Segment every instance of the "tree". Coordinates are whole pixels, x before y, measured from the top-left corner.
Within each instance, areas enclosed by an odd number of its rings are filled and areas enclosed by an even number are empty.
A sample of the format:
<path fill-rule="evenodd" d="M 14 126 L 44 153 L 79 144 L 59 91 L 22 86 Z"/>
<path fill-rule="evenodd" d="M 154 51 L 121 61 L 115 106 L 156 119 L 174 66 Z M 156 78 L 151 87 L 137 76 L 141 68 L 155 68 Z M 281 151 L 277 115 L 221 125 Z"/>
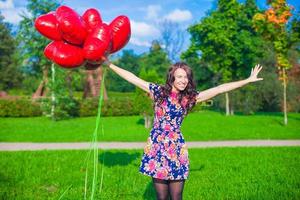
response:
<path fill-rule="evenodd" d="M 291 66 L 288 57 L 288 51 L 290 46 L 289 42 L 289 34 L 287 28 L 287 24 L 288 20 L 292 15 L 291 11 L 291 7 L 287 4 L 285 0 L 269 0 L 268 3 L 270 7 L 262 13 L 258 13 L 253 17 L 254 25 L 256 31 L 263 35 L 265 38 L 273 43 L 274 48 L 276 55 L 277 67 L 279 78 L 282 82 L 283 88 L 283 101 L 284 123 L 286 126 L 287 122 L 287 101 L 286 97 L 287 87 L 287 82 L 288 78 L 287 75 L 287 71 Z"/>
<path fill-rule="evenodd" d="M 78 101 L 74 98 L 71 89 L 70 91 L 71 84 L 70 80 L 67 80 L 71 77 L 69 76 L 72 71 L 67 71 L 62 68 L 57 66 L 53 63 L 51 67 L 51 81 L 47 84 L 47 88 L 52 92 L 47 94 L 46 98 L 42 98 L 38 100 L 42 102 L 41 103 L 45 115 L 50 117 L 54 120 L 69 119 L 67 118 L 75 117 L 79 116 L 79 105 Z"/>
<path fill-rule="evenodd" d="M 84 90 L 83 97 L 84 99 L 88 97 L 99 97 L 100 93 L 101 84 L 103 76 L 103 70 L 102 66 L 100 66 L 95 69 L 90 69 L 82 70 L 82 72 L 85 76 Z M 103 97 L 106 101 L 108 98 L 105 86 L 104 87 Z M 69 79 L 71 79 L 71 76 L 69 76 Z"/>
<path fill-rule="evenodd" d="M 141 56 L 140 61 L 140 70 L 139 77 L 147 81 L 156 83 L 161 84 L 164 82 L 167 70 L 171 63 L 167 56 L 166 52 L 164 52 L 160 45 L 158 41 L 153 41 L 149 52 Z M 138 110 L 140 110 L 140 114 L 142 114 L 144 118 L 145 123 L 145 127 L 148 128 L 151 126 L 151 121 L 153 113 L 153 106 L 149 96 L 145 92 L 138 88 L 137 87 L 135 101 L 139 107 Z"/>
<path fill-rule="evenodd" d="M 150 128 L 151 126 L 151 122 L 153 114 L 153 104 L 148 93 L 146 93 L 142 90 L 138 88 L 136 88 L 135 97 L 135 102 L 137 106 L 137 108 L 140 112 L 140 113 L 144 118 L 144 124 L 145 128 Z M 147 71 L 144 69 L 143 68 L 138 76 L 147 81 L 155 83 L 159 82 L 160 79 L 157 73 L 154 69 Z"/>
<path fill-rule="evenodd" d="M 235 0 L 219 0 L 218 5 L 216 10 L 211 12 L 197 24 L 190 26 L 188 29 L 191 35 L 191 44 L 187 51 L 182 54 L 182 58 L 187 60 L 193 57 L 200 58 L 204 64 L 208 69 L 207 71 L 214 73 L 213 83 L 227 82 L 233 79 L 239 79 L 249 75 L 250 68 L 253 66 L 258 56 L 262 54 L 262 48 L 263 42 L 262 40 L 252 27 L 251 17 L 256 9 L 255 3 L 251 0 L 246 1 L 245 5 L 240 4 Z M 227 92 L 225 95 L 226 101 L 226 115 L 233 114 L 233 108 L 230 108 L 229 96 Z"/>
<path fill-rule="evenodd" d="M 140 62 L 140 66 L 141 70 L 143 68 L 147 71 L 152 70 L 152 69 L 156 71 L 159 77 L 161 77 L 161 83 L 164 78 L 165 78 L 167 71 L 167 70 L 171 64 L 171 63 L 167 56 L 166 52 L 164 52 L 160 45 L 158 41 L 154 40 L 156 41 L 153 41 L 149 53 L 147 53 L 141 56 Z"/>
<path fill-rule="evenodd" d="M 182 49 L 185 39 L 184 34 L 184 30 L 180 29 L 180 28 L 179 24 L 168 20 L 163 20 L 160 25 L 161 33 L 161 37 L 160 41 L 163 47 L 163 48 L 167 54 L 169 59 L 174 62 L 178 61 L 179 59 L 179 54 Z"/>
<path fill-rule="evenodd" d="M 15 56 L 16 44 L 15 40 L 11 34 L 11 25 L 3 21 L 4 17 L 2 16 L 0 11 L 0 90 L 6 90 L 18 85 L 19 85 L 21 78 L 22 78 L 19 70 L 18 70 L 16 61 Z"/>
<path fill-rule="evenodd" d="M 123 50 L 122 53 L 121 57 L 116 61 L 116 65 L 120 66 L 120 67 L 133 73 L 137 75 L 140 73 L 140 63 L 139 65 L 140 56 L 135 54 L 133 50 Z M 108 72 L 108 80 L 107 78 L 108 89 L 114 91 L 127 92 L 131 92 L 135 90 L 135 86 L 130 83 L 129 83 L 118 75 L 113 72 L 110 69 Z"/>
<path fill-rule="evenodd" d="M 22 20 L 20 21 L 18 33 L 17 37 L 19 45 L 18 48 L 20 51 L 20 56 L 23 61 L 23 65 L 28 68 L 29 74 L 34 74 L 38 76 L 42 74 L 43 77 L 41 82 L 33 96 L 34 98 L 36 97 L 45 96 L 46 92 L 46 87 L 48 80 L 49 69 L 52 63 L 43 55 L 44 48 L 51 41 L 46 38 L 37 32 L 34 27 L 34 20 L 39 16 L 54 10 L 60 5 L 56 0 L 29 0 L 26 7 L 29 14 L 30 15 L 22 14 Z"/>

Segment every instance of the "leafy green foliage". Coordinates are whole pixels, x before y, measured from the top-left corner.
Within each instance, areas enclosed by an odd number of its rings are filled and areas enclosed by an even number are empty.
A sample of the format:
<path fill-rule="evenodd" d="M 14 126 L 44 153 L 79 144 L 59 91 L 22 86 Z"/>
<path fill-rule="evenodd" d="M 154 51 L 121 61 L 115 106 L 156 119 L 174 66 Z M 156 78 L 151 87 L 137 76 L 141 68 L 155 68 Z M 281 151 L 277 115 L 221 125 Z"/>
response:
<path fill-rule="evenodd" d="M 123 69 L 127 70 L 133 73 L 133 74 L 138 75 L 140 70 L 140 64 L 139 62 L 140 56 L 136 55 L 133 50 L 123 50 L 122 52 L 122 56 L 116 61 L 116 65 L 117 65 Z M 134 91 L 134 85 L 133 85 L 122 78 L 121 77 L 110 70 L 109 70 L 106 83 L 108 90 L 115 91 L 126 92 L 130 92 Z"/>
<path fill-rule="evenodd" d="M 11 34 L 11 25 L 3 21 L 4 19 L 0 11 L 0 90 L 7 90 L 13 87 L 20 86 L 20 82 L 22 78 L 20 72 L 17 67 L 16 57 L 15 53 L 16 47 L 16 43 L 15 39 Z"/>
<path fill-rule="evenodd" d="M 69 71 L 66 70 L 56 66 L 53 64 L 51 72 L 52 77 L 50 82 L 48 82 L 48 87 L 51 91 L 52 92 L 48 93 L 46 98 L 41 99 L 42 103 L 42 107 L 44 111 L 45 114 L 52 117 L 52 119 L 57 120 L 66 119 L 71 117 L 75 117 L 79 116 L 79 102 L 73 97 L 72 93 L 72 89 L 70 85 L 68 87 L 68 83 L 67 79 L 68 79 L 70 75 Z"/>
<path fill-rule="evenodd" d="M 152 116 L 153 114 L 153 101 L 150 97 L 149 94 L 142 90 L 138 88 L 136 88 L 134 101 L 139 112 L 139 114 L 146 116 Z M 161 79 L 159 77 L 156 71 L 152 69 L 152 70 L 147 71 L 143 68 L 139 76 L 143 79 L 153 83 L 159 83 Z"/>
<path fill-rule="evenodd" d="M 268 2 L 269 6 L 270 6 L 267 10 L 262 13 L 256 13 L 253 17 L 253 21 L 255 29 L 258 32 L 273 43 L 276 54 L 276 58 L 278 70 L 289 69 L 291 65 L 288 59 L 287 55 L 289 47 L 290 46 L 288 42 L 289 40 L 289 36 L 287 28 L 287 24 L 288 20 L 292 15 L 291 11 L 291 7 L 287 4 L 285 0 L 273 0 Z M 285 72 L 280 72 L 280 79 L 287 79 Z"/>
<path fill-rule="evenodd" d="M 143 67 L 146 71 L 153 70 L 151 69 L 155 70 L 159 77 L 163 80 L 167 74 L 167 70 L 169 67 L 171 63 L 167 56 L 166 52 L 162 49 L 158 41 L 153 41 L 152 44 L 151 49 L 150 47 L 149 53 L 147 53 L 141 56 L 140 62 L 140 66 L 141 70 Z"/>
<path fill-rule="evenodd" d="M 182 58 L 187 59 L 191 57 L 199 57 L 206 63 L 206 67 L 211 71 L 219 82 L 226 82 L 233 79 L 243 78 L 249 74 L 250 69 L 254 64 L 258 56 L 261 56 L 262 52 L 262 48 L 263 40 L 257 35 L 252 27 L 251 16 L 257 9 L 252 1 L 247 1 L 245 5 L 239 3 L 235 0 L 225 1 L 219 0 L 217 9 L 204 18 L 198 23 L 188 28 L 191 35 L 191 44 L 187 51 L 183 53 Z"/>
<path fill-rule="evenodd" d="M 22 99 L 0 99 L 0 117 L 28 117 L 41 116 L 42 112 L 38 103 L 33 102 L 28 99 L 20 98 Z"/>
<path fill-rule="evenodd" d="M 152 47 L 150 48 L 149 52 L 141 55 L 137 55 L 131 50 L 124 50 L 120 59 L 116 60 L 115 63 L 122 68 L 129 71 L 138 76 L 145 73 L 150 73 L 150 77 L 145 77 L 144 80 L 147 81 L 152 81 L 146 78 L 151 78 L 152 75 L 157 76 L 154 81 L 161 83 L 163 82 L 166 75 L 167 70 L 171 63 L 167 56 L 166 52 L 164 52 L 157 41 L 153 41 Z M 118 91 L 125 92 L 134 91 L 134 86 L 118 76 L 118 75 L 111 71 L 110 70 L 108 74 L 108 78 L 106 84 L 109 90 L 114 91 Z"/>
<path fill-rule="evenodd" d="M 21 58 L 24 62 L 23 63 L 24 70 L 30 74 L 41 74 L 42 68 L 46 67 L 50 67 L 51 62 L 45 58 L 44 54 L 43 56 L 44 49 L 50 41 L 39 33 L 34 26 L 34 20 L 39 16 L 47 13 L 56 9 L 60 4 L 55 0 L 29 0 L 27 6 L 27 10 L 30 15 L 23 14 L 22 19 L 19 24 L 19 29 L 17 37 L 19 45 L 18 48 L 20 51 Z"/>
<path fill-rule="evenodd" d="M 101 112 L 101 116 L 126 116 L 135 115 L 139 114 L 139 111 L 135 103 L 132 98 L 123 98 L 115 99 L 111 98 L 106 101 L 104 101 Z M 98 103 L 99 99 L 95 98 L 88 98 L 90 99 L 85 99 L 80 102 L 80 105 L 79 114 L 81 117 L 90 116 L 96 116 L 97 114 Z"/>

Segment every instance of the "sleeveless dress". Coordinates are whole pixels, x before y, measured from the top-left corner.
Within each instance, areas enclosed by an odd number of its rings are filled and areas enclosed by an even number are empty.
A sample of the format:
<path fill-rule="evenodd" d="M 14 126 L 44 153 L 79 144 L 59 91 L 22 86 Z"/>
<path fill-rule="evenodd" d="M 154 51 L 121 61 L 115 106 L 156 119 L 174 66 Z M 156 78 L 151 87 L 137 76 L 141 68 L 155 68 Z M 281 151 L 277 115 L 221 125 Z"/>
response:
<path fill-rule="evenodd" d="M 154 106 L 155 112 L 153 126 L 147 141 L 144 151 L 139 171 L 143 174 L 156 178 L 166 180 L 180 180 L 187 179 L 189 172 L 189 164 L 188 151 L 182 134 L 180 128 L 183 119 L 186 114 L 186 110 L 177 102 L 177 94 L 173 93 L 159 105 L 157 101 L 161 94 L 161 86 L 151 83 L 149 85 L 150 93 L 154 100 L 155 108 Z"/>

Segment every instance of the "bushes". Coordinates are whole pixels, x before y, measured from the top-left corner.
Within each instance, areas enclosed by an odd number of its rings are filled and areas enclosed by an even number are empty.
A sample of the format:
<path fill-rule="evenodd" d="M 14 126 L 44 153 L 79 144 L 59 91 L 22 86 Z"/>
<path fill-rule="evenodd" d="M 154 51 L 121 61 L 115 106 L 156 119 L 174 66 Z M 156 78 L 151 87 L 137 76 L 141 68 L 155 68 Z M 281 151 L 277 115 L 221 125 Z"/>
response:
<path fill-rule="evenodd" d="M 52 110 L 51 112 L 53 101 L 52 103 L 51 98 L 44 98 L 40 100 L 40 104 L 43 111 L 43 114 L 47 116 L 52 117 L 53 120 L 59 120 L 66 119 L 79 116 L 79 103 L 76 99 L 66 96 L 62 96 L 60 97 L 56 97 L 54 103 L 54 108 L 53 115 L 51 114 Z"/>
<path fill-rule="evenodd" d="M 31 101 L 28 99 L 23 98 L 19 99 L 20 98 L 16 98 L 14 99 L 0 99 L 0 117 L 26 117 L 41 116 L 42 114 L 42 112 L 39 104 Z"/>
<path fill-rule="evenodd" d="M 102 116 L 114 116 L 131 115 L 135 115 L 139 114 L 138 108 L 137 107 L 134 103 L 134 101 L 130 98 L 124 98 L 122 99 L 110 99 L 106 101 L 103 102 L 102 109 Z M 80 117 L 89 116 L 95 116 L 97 115 L 98 107 L 98 103 L 99 99 L 97 98 L 89 98 L 91 99 L 82 100 L 80 104 L 79 113 Z"/>
<path fill-rule="evenodd" d="M 0 117 L 31 117 L 45 115 L 49 116 L 51 109 L 51 104 L 50 99 L 42 99 L 38 102 L 34 102 L 29 99 L 21 98 L 23 99 L 0 99 Z M 57 120 L 64 119 L 72 117 L 77 117 L 96 116 L 98 109 L 98 98 L 92 98 L 78 101 L 73 99 L 65 98 L 57 98 L 57 104 L 55 108 L 55 119 Z M 138 115 L 139 113 L 138 107 L 131 98 L 125 98 L 113 99 L 113 98 L 103 102 L 101 116 L 115 116 L 134 115 Z"/>
<path fill-rule="evenodd" d="M 244 114 L 251 114 L 262 111 L 270 111 L 272 112 L 281 110 L 282 94 L 282 88 L 279 81 L 278 81 L 275 73 L 269 72 L 264 72 L 264 81 L 241 88 L 230 93 L 230 99 L 235 112 L 241 112 Z M 144 102 L 143 98 L 149 98 L 142 96 L 142 93 L 133 93 L 134 95 L 129 94 L 112 95 L 108 100 L 103 102 L 102 112 L 101 116 L 121 116 L 142 114 L 148 108 L 152 110 L 151 102 Z M 45 102 L 48 107 L 44 113 L 49 115 L 51 108 L 51 101 L 45 99 L 38 102 L 33 102 L 28 98 L 16 98 L 12 99 L 0 99 L 0 117 L 26 117 L 41 116 L 45 110 Z M 61 98 L 57 99 L 55 111 L 56 119 L 63 119 L 73 117 L 77 117 L 96 116 L 98 108 L 98 98 L 93 98 L 81 100 L 70 98 Z M 292 81 L 290 81 L 288 87 L 288 108 L 290 112 L 300 112 L 299 95 L 299 87 Z M 205 109 L 224 110 L 224 96 L 221 95 L 213 99 L 213 106 L 206 106 L 205 103 L 197 105 L 191 112 L 196 112 Z M 149 117 L 154 115 L 149 112 Z"/>
<path fill-rule="evenodd" d="M 245 114 L 253 114 L 256 112 L 280 112 L 283 110 L 282 105 L 283 92 L 282 91 L 283 88 L 281 83 L 278 79 L 278 75 L 276 73 L 274 69 L 262 71 L 262 76 L 265 80 L 252 84 L 250 84 L 242 88 L 240 88 L 229 93 L 230 99 L 230 106 L 235 112 L 239 112 Z M 295 81 L 289 80 L 287 87 L 287 96 L 288 112 L 300 112 L 299 95 L 300 90 Z M 224 94 L 214 97 L 214 104 L 213 109 L 218 110 L 225 111 L 225 98 Z"/>

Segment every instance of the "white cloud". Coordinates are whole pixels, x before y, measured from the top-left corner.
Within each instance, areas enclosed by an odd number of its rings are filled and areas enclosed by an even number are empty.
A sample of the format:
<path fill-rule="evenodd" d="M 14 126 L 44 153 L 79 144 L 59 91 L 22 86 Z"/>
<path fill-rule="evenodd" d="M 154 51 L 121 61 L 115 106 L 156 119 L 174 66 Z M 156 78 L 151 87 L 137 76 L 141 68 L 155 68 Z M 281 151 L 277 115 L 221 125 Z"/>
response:
<path fill-rule="evenodd" d="M 13 0 L 9 0 L 5 1 L 0 1 L 0 7 L 1 11 L 3 9 L 9 9 L 14 8 Z"/>
<path fill-rule="evenodd" d="M 154 21 L 158 18 L 158 13 L 161 9 L 161 6 L 159 5 L 149 5 L 146 10 L 147 10 L 147 13 L 146 18 L 151 20 L 155 20 Z"/>
<path fill-rule="evenodd" d="M 22 19 L 22 18 L 20 15 L 24 13 L 24 14 L 29 15 L 25 7 L 15 7 L 13 0 L 8 0 L 6 1 L 0 1 L 0 7 L 1 13 L 4 17 L 4 21 L 14 24 L 18 24 Z"/>
<path fill-rule="evenodd" d="M 129 42 L 130 43 L 137 46 L 150 47 L 151 47 L 151 43 L 145 40 L 143 40 L 133 37 L 132 36 Z"/>
<path fill-rule="evenodd" d="M 27 8 L 17 8 L 13 9 L 6 9 L 1 11 L 2 15 L 4 16 L 4 20 L 7 22 L 14 24 L 18 24 L 22 19 L 21 14 L 25 13 L 25 15 L 29 15 L 26 9 Z"/>
<path fill-rule="evenodd" d="M 147 37 L 151 36 L 152 37 L 156 37 L 160 35 L 160 31 L 155 27 L 152 25 L 148 24 L 144 22 L 137 22 L 133 20 L 130 21 L 131 25 L 132 35 L 135 37 Z"/>
<path fill-rule="evenodd" d="M 176 9 L 174 10 L 170 13 L 164 17 L 164 19 L 169 20 L 175 22 L 180 22 L 187 21 L 191 19 L 192 19 L 192 15 L 190 11 L 188 10 L 182 10 Z"/>
<path fill-rule="evenodd" d="M 139 22 L 132 20 L 130 21 L 131 25 L 131 34 L 132 32 L 131 38 L 129 42 L 133 45 L 144 47 L 151 47 L 151 43 L 153 39 L 156 39 L 160 37 L 160 32 L 159 30 L 155 25 L 144 22 Z"/>

